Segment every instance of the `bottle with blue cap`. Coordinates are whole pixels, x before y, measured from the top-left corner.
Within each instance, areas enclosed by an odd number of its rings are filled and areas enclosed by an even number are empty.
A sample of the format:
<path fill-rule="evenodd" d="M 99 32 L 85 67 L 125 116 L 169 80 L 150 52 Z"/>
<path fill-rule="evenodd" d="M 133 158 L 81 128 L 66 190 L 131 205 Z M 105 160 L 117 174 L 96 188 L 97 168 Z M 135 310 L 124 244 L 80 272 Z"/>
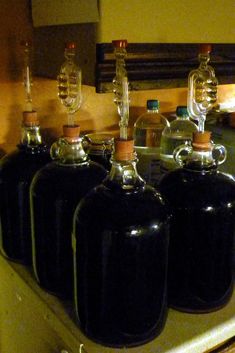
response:
<path fill-rule="evenodd" d="M 159 102 L 156 98 L 151 100 L 147 100 L 147 111 L 143 114 L 139 116 L 134 125 L 134 141 L 136 153 L 139 160 L 138 167 L 138 171 L 141 176 L 148 184 L 153 185 L 157 184 L 160 177 L 160 146 L 162 133 L 165 127 L 169 127 L 169 123 L 166 117 L 163 116 L 159 111 Z"/>
<path fill-rule="evenodd" d="M 160 165 L 161 173 L 163 174 L 178 167 L 176 161 L 174 160 L 173 153 L 176 147 L 183 144 L 187 143 L 192 140 L 193 132 L 199 131 L 197 125 L 193 122 L 190 119 L 188 111 L 187 106 L 177 106 L 176 111 L 176 118 L 170 124 L 170 126 L 168 126 L 163 130 L 162 134 L 160 150 Z"/>

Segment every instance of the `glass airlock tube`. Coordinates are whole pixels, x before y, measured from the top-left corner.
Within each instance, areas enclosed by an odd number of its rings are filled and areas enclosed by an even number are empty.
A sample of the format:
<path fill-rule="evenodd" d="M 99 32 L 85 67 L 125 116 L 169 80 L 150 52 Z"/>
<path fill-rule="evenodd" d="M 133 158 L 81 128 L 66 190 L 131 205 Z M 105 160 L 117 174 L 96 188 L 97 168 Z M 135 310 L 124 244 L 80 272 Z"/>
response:
<path fill-rule="evenodd" d="M 114 51 L 116 62 L 116 73 L 113 82 L 114 102 L 116 103 L 118 112 L 120 119 L 119 125 L 120 129 L 120 138 L 127 139 L 128 135 L 129 110 L 129 86 L 126 68 L 125 67 L 125 60 L 126 54 L 127 40 L 114 40 L 112 42 L 114 47 Z"/>
<path fill-rule="evenodd" d="M 81 87 L 82 77 L 82 73 L 80 68 L 75 62 L 76 47 L 76 43 L 72 42 L 66 43 L 64 52 L 65 60 L 61 67 L 60 72 L 57 78 L 58 86 L 58 95 L 62 104 L 64 105 L 67 111 L 68 117 L 68 125 L 73 127 L 74 123 L 74 115 L 79 109 L 81 105 L 82 99 Z"/>
<path fill-rule="evenodd" d="M 199 47 L 199 53 L 198 58 L 200 63 L 198 68 L 193 70 L 189 73 L 188 80 L 188 110 L 191 118 L 198 121 L 198 128 L 200 132 L 203 132 L 207 113 L 212 109 L 215 104 L 217 100 L 217 90 L 218 82 L 213 68 L 208 63 L 210 59 L 211 45 L 209 44 L 201 44 Z"/>
<path fill-rule="evenodd" d="M 22 41 L 21 44 L 23 48 L 24 52 L 24 56 L 23 73 L 23 82 L 25 94 L 25 111 L 31 111 L 33 110 L 32 103 L 32 80 L 31 61 L 31 43 L 28 41 Z"/>

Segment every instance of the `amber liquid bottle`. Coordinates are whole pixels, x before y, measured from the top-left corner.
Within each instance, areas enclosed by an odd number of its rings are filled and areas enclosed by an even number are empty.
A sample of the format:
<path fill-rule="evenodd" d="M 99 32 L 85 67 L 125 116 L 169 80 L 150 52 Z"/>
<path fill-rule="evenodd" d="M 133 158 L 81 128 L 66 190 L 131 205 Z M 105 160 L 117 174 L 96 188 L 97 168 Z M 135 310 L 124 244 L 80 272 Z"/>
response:
<path fill-rule="evenodd" d="M 170 231 L 169 262 L 169 304 L 176 309 L 189 312 L 208 312 L 216 310 L 224 306 L 230 299 L 233 289 L 233 270 L 232 265 L 235 222 L 235 182 L 233 176 L 217 171 L 217 165 L 224 161 L 225 153 L 223 146 L 213 145 L 210 141 L 210 132 L 195 132 L 193 136 L 192 146 L 178 147 L 175 151 L 176 160 L 182 163 L 183 167 L 169 173 L 164 176 L 159 186 L 161 192 L 168 201 L 173 215 Z M 188 157 L 182 157 L 181 152 L 188 152 Z M 218 159 L 212 158 L 215 151 Z"/>
<path fill-rule="evenodd" d="M 4 156 L 0 161 L 0 217 L 1 221 L 0 240 L 1 251 L 8 259 L 27 264 L 31 264 L 32 257 L 31 240 L 30 212 L 29 197 L 29 187 L 32 179 L 36 171 L 51 160 L 48 150 L 41 140 L 39 121 L 35 111 L 23 111 L 22 137 L 18 149 Z"/>
<path fill-rule="evenodd" d="M 89 160 L 82 147 L 81 139 L 79 137 L 79 125 L 63 126 L 64 136 L 51 146 L 51 155 L 54 160 L 43 168 L 35 175 L 30 188 L 32 225 L 33 260 L 34 272 L 37 280 L 42 287 L 48 291 L 62 298 L 68 299 L 72 298 L 73 288 L 73 260 L 71 234 L 72 234 L 72 219 L 75 208 L 80 199 L 91 189 L 105 178 L 107 173 L 105 169 L 100 165 Z"/>
<path fill-rule="evenodd" d="M 111 161 L 112 165 L 110 173 L 103 183 L 90 192 L 80 203 L 75 211 L 73 237 L 75 285 L 75 301 L 77 316 L 82 330 L 92 339 L 105 345 L 117 347 L 138 345 L 150 340 L 157 336 L 163 329 L 167 312 L 167 269 L 169 216 L 165 204 L 160 194 L 154 189 L 146 184 L 139 176 L 136 169 L 136 158 L 133 150 L 134 140 L 127 140 L 115 139 L 114 150 Z"/>

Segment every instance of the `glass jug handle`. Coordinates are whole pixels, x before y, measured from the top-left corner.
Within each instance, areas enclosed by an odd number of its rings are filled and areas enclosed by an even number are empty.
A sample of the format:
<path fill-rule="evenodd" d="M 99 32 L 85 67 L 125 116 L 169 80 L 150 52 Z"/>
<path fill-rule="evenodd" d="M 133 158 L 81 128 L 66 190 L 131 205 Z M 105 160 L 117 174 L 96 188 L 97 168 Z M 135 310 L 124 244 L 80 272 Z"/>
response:
<path fill-rule="evenodd" d="M 188 157 L 188 155 L 192 153 L 193 149 L 192 146 L 185 144 L 184 144 L 175 148 L 175 150 L 173 152 L 173 157 L 177 164 L 179 164 L 179 166 L 183 166 L 184 162 Z"/>
<path fill-rule="evenodd" d="M 54 142 L 51 146 L 50 151 L 50 155 L 52 159 L 52 160 L 56 160 L 60 158 L 61 150 L 66 143 L 67 145 L 67 141 L 65 139 L 61 138 L 59 138 L 58 141 Z"/>
<path fill-rule="evenodd" d="M 225 161 L 227 157 L 227 152 L 226 148 L 222 145 L 218 144 L 214 144 L 213 146 L 213 150 L 212 151 L 214 155 L 214 159 L 215 159 L 217 165 L 220 165 L 225 162 Z"/>

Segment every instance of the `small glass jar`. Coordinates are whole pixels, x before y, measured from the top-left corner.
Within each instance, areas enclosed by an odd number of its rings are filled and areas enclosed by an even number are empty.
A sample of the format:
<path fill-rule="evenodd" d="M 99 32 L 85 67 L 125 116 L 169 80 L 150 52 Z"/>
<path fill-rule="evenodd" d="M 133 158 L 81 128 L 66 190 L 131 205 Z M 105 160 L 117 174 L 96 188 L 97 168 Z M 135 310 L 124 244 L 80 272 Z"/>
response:
<path fill-rule="evenodd" d="M 109 171 L 111 167 L 110 160 L 111 155 L 113 146 L 113 135 L 106 133 L 91 133 L 86 135 L 85 134 L 84 143 L 84 147 L 87 153 L 91 160 L 98 163 L 102 165 Z"/>

